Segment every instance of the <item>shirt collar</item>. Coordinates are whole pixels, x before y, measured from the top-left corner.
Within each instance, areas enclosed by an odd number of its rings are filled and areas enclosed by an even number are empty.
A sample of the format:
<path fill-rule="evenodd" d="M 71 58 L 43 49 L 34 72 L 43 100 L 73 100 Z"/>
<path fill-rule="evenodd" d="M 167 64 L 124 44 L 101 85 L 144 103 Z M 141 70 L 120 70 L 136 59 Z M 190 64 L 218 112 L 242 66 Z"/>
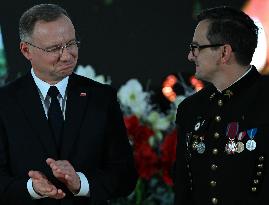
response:
<path fill-rule="evenodd" d="M 43 97 L 43 99 L 45 99 L 47 95 L 49 89 L 51 85 L 37 77 L 34 72 L 33 67 L 31 70 L 31 74 L 33 78 L 35 83 L 40 91 L 40 92 Z M 56 86 L 59 91 L 60 94 L 62 98 L 64 98 L 68 82 L 69 76 L 68 76 L 53 86 Z"/>

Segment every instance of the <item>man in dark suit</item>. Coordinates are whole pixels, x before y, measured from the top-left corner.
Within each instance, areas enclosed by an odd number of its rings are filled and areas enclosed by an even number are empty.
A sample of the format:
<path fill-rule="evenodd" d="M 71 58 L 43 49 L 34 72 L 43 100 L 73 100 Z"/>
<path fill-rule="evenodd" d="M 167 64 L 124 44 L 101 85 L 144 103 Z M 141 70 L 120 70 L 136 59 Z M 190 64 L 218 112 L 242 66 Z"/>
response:
<path fill-rule="evenodd" d="M 6 86 L 0 89 L 0 203 L 7 205 L 35 205 L 44 204 L 81 205 L 85 204 L 104 205 L 112 198 L 129 195 L 135 186 L 137 176 L 134 166 L 132 154 L 115 91 L 108 86 L 100 84 L 86 78 L 73 74 L 73 70 L 77 63 L 79 43 L 76 38 L 74 27 L 68 15 L 64 9 L 54 4 L 40 4 L 29 9 L 22 15 L 19 26 L 21 42 L 20 47 L 22 53 L 31 63 L 32 67 L 31 72 Z"/>
<path fill-rule="evenodd" d="M 254 66 L 250 65 L 257 43 L 258 28 L 250 17 L 243 12 L 229 7 L 218 7 L 203 11 L 198 16 L 198 24 L 195 30 L 188 57 L 189 61 L 195 62 L 197 78 L 210 82 L 204 89 L 186 99 L 179 105 L 177 113 L 178 139 L 175 178 L 175 205 L 195 205 L 208 204 L 235 205 L 265 205 L 269 204 L 268 194 L 269 184 L 268 168 L 269 154 L 269 120 L 268 77 L 260 75 Z"/>

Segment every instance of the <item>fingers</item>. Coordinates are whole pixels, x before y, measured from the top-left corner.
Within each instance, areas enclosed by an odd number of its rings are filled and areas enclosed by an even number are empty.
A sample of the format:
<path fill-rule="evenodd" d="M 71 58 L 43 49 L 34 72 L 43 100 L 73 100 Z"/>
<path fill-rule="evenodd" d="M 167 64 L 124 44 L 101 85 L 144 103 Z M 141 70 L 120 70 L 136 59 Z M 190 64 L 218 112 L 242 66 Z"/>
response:
<path fill-rule="evenodd" d="M 56 178 L 61 178 L 63 180 L 69 179 L 70 177 L 75 175 L 76 173 L 73 167 L 68 161 L 64 160 L 53 161 L 53 163 L 51 160 L 47 159 L 47 162 L 51 169 L 52 169 L 53 173 Z"/>
<path fill-rule="evenodd" d="M 42 196 L 48 197 L 56 199 L 60 199 L 64 198 L 66 194 L 60 189 L 58 189 L 49 181 L 45 175 L 38 171 L 34 171 L 32 169 L 28 174 L 30 178 L 31 176 L 33 188 L 35 191 L 35 192 Z"/>
<path fill-rule="evenodd" d="M 50 166 L 55 177 L 66 185 L 70 191 L 74 193 L 79 191 L 78 190 L 80 189 L 80 179 L 72 165 L 66 160 L 58 160 L 56 161 L 50 158 L 49 157 L 46 161 L 49 166 Z"/>
<path fill-rule="evenodd" d="M 44 178 L 41 172 L 37 171 L 30 170 L 28 173 L 28 176 L 33 179 L 40 179 Z"/>
<path fill-rule="evenodd" d="M 47 196 L 51 198 L 57 199 L 61 199 L 65 197 L 66 194 L 60 189 L 54 189 L 50 192 L 47 192 Z"/>
<path fill-rule="evenodd" d="M 51 158 L 47 158 L 46 163 L 50 166 L 51 163 L 55 163 L 56 161 L 55 160 Z"/>

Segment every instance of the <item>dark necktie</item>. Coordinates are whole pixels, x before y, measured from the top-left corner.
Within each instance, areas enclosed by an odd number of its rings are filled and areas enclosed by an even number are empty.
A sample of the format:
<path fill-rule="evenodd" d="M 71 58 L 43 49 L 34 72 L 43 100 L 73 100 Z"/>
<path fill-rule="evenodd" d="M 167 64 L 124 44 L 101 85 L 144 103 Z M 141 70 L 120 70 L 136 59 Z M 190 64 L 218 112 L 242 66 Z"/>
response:
<path fill-rule="evenodd" d="M 51 98 L 51 102 L 48 111 L 48 122 L 56 142 L 56 144 L 58 147 L 59 148 L 61 140 L 61 134 L 64 122 L 63 115 L 60 105 L 59 101 L 57 98 L 59 92 L 56 86 L 51 86 L 49 89 L 48 94 Z"/>

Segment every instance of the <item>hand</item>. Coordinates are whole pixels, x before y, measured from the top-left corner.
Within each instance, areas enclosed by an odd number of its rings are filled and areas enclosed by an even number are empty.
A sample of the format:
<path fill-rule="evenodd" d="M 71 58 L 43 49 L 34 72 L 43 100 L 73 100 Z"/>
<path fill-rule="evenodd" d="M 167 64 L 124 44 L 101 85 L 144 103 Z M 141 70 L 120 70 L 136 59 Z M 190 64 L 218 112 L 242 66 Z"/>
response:
<path fill-rule="evenodd" d="M 56 199 L 61 199 L 65 197 L 65 193 L 60 189 L 57 189 L 47 178 L 44 174 L 38 171 L 34 171 L 32 170 L 28 172 L 28 175 L 32 180 L 33 187 L 36 193 L 42 196 L 44 196 Z"/>
<path fill-rule="evenodd" d="M 59 160 L 55 161 L 54 159 L 48 158 L 46 161 L 47 163 L 51 168 L 54 176 L 60 181 L 66 185 L 66 186 L 72 193 L 77 194 L 79 191 L 81 186 L 79 177 L 72 165 L 66 160 Z"/>

